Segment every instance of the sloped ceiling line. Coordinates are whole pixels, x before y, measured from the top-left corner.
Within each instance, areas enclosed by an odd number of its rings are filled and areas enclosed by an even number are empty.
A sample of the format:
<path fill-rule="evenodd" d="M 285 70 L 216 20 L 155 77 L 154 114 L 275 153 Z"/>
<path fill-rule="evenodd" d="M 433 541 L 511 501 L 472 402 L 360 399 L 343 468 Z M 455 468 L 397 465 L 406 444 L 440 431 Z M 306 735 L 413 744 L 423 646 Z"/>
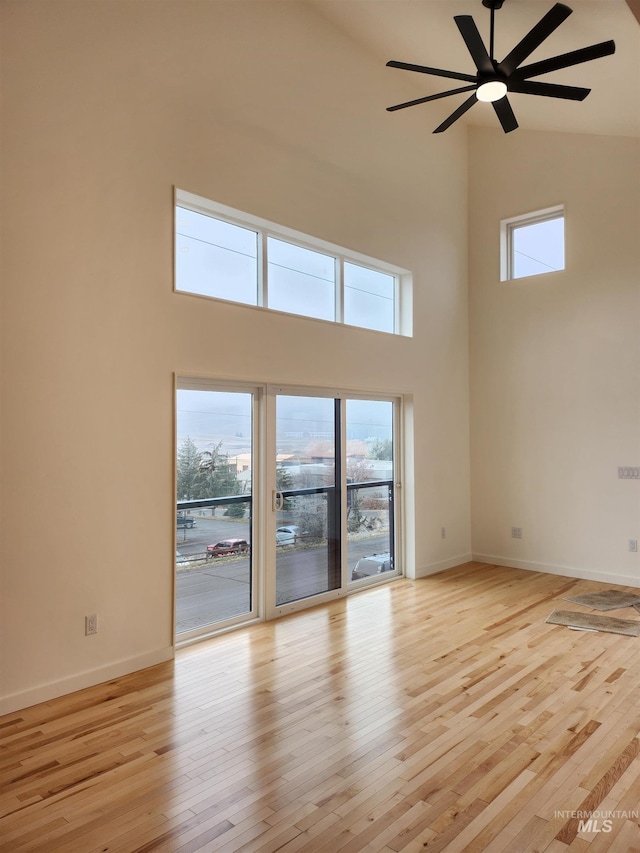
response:
<path fill-rule="evenodd" d="M 640 24 L 640 0 L 626 0 L 627 4 L 631 10 Z"/>

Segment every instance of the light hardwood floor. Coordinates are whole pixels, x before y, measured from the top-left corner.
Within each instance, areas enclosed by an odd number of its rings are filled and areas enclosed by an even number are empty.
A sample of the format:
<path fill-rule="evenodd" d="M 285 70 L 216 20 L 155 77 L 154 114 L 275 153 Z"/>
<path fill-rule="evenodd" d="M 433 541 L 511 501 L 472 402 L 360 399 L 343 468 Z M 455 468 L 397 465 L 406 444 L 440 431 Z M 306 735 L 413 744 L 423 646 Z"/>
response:
<path fill-rule="evenodd" d="M 0 719 L 0 850 L 4 853 L 180 853 L 248 851 L 378 851 L 486 853 L 640 851 L 640 638 L 577 631 L 544 623 L 553 608 L 585 610 L 562 599 L 603 587 L 591 582 L 473 563 L 418 581 L 400 580 L 328 605 L 229 634 L 179 652 L 176 660 Z M 597 826 L 570 813 L 601 811 Z M 640 620 L 633 608 L 611 614 Z"/>

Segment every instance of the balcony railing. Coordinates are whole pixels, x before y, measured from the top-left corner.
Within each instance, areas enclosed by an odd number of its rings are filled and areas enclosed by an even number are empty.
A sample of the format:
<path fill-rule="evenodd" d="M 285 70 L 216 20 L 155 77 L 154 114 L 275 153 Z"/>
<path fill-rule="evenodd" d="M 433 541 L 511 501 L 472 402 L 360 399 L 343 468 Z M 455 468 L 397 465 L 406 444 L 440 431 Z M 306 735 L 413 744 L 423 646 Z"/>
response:
<path fill-rule="evenodd" d="M 346 529 L 339 535 L 340 520 L 338 490 L 329 486 L 282 490 L 283 507 L 277 513 L 277 536 L 276 600 L 280 603 L 301 599 L 342 585 L 340 557 L 346 555 L 347 582 L 364 583 L 394 569 L 394 538 L 393 483 L 390 479 L 360 483 L 348 483 L 346 491 Z M 251 494 L 177 501 L 177 541 L 176 632 L 181 634 L 250 612 L 252 604 Z M 208 550 L 209 546 L 234 541 L 234 547 Z"/>
<path fill-rule="evenodd" d="M 341 518 L 338 501 L 339 491 L 332 485 L 281 490 L 282 506 L 278 511 L 277 526 L 297 525 L 302 533 L 295 541 L 296 545 L 307 547 L 330 544 L 338 559 L 339 550 Z M 365 482 L 348 483 L 346 487 L 347 517 L 346 542 L 372 538 L 385 540 L 384 551 L 394 554 L 394 489 L 392 480 L 377 480 Z M 180 533 L 184 542 L 188 541 L 187 530 L 206 519 L 239 523 L 237 537 L 246 539 L 250 545 L 252 496 L 245 494 L 199 499 L 176 501 L 179 550 L 179 562 L 197 562 L 206 560 L 208 542 L 201 543 L 198 551 L 195 541 L 186 554 L 181 548 Z M 350 565 L 363 548 L 347 547 Z M 313 496 L 324 504 L 322 512 L 312 512 Z M 210 538 L 220 538 L 223 534 L 212 529 Z M 221 508 L 227 509 L 224 514 L 216 513 Z"/>

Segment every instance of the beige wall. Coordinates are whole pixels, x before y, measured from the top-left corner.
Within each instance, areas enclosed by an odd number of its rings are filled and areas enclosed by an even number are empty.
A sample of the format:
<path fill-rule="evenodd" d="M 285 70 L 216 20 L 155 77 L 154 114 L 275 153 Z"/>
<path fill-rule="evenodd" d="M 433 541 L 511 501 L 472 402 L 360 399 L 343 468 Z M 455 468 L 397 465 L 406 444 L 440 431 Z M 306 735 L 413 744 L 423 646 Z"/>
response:
<path fill-rule="evenodd" d="M 637 139 L 540 134 L 521 129 L 507 137 L 486 129 L 473 129 L 470 135 L 470 328 L 473 552 L 480 559 L 640 587 L 640 555 L 628 552 L 628 540 L 640 538 L 640 481 L 617 479 L 617 467 L 640 465 L 640 147 Z M 566 271 L 504 283 L 499 282 L 499 220 L 562 203 L 566 205 Z M 511 526 L 523 528 L 523 540 L 511 539 Z"/>
<path fill-rule="evenodd" d="M 415 493 L 415 525 L 409 529 L 407 571 L 417 576 L 464 560 L 470 553 L 466 243 L 467 142 L 463 129 L 435 138 L 425 113 L 391 117 L 383 108 L 393 101 L 385 69 L 301 3 L 243 2 L 69 2 L 20 0 L 2 5 L 2 549 L 0 710 L 11 710 L 172 656 L 173 570 L 173 372 L 215 377 L 404 392 L 411 395 L 414 454 L 407 478 Z M 182 296 L 172 292 L 172 199 L 173 185 L 414 271 L 415 338 L 402 339 Z M 84 615 L 98 613 L 99 635 L 84 638 Z"/>

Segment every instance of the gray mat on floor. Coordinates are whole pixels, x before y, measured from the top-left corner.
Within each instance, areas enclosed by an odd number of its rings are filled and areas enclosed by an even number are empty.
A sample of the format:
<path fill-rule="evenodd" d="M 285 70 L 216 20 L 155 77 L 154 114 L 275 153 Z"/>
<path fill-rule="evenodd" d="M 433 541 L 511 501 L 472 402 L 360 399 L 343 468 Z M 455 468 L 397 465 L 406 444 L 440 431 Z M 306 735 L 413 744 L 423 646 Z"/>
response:
<path fill-rule="evenodd" d="M 640 621 L 624 619 L 572 611 L 554 610 L 546 620 L 547 623 L 589 630 L 636 636 L 640 635 Z"/>
<path fill-rule="evenodd" d="M 582 605 L 590 607 L 597 610 L 604 611 L 639 605 L 640 605 L 640 595 L 636 593 L 631 593 L 612 589 L 588 594 L 565 598 L 565 600 Z"/>

